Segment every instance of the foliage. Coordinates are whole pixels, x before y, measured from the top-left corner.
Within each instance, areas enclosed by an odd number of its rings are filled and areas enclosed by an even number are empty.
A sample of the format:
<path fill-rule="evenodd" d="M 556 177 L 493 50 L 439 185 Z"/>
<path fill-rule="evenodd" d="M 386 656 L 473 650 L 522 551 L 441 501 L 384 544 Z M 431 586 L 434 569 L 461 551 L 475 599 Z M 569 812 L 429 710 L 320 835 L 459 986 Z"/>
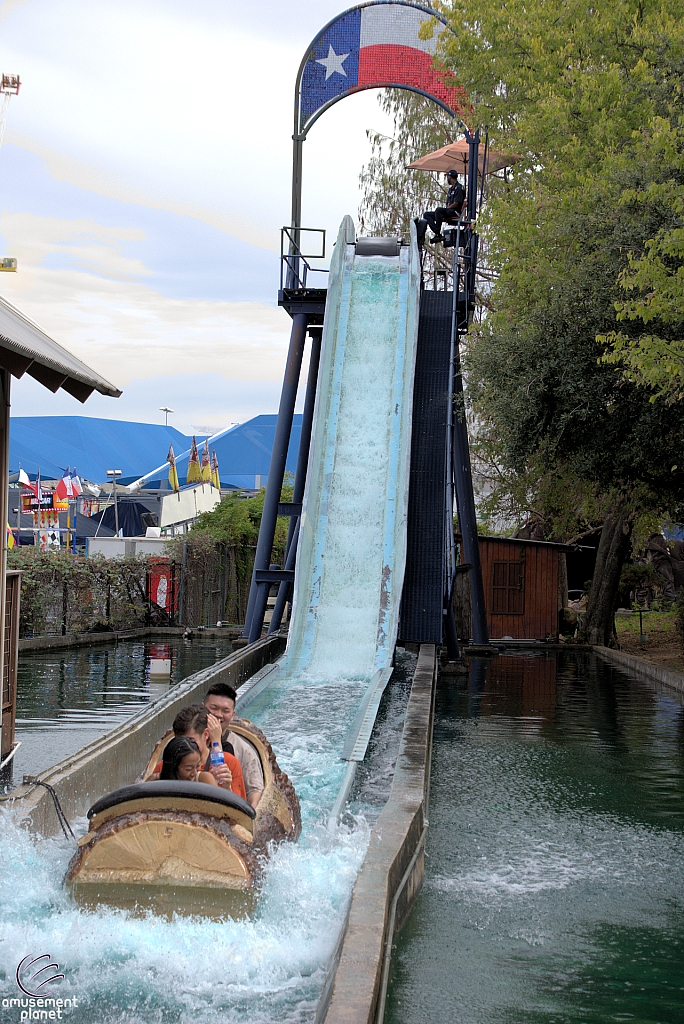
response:
<path fill-rule="evenodd" d="M 676 416 L 661 406 L 657 408 L 613 365 L 599 361 L 604 350 L 597 336 L 608 336 L 615 323 L 615 304 L 635 253 L 646 252 L 650 240 L 675 227 L 672 210 L 653 187 L 654 180 L 669 180 L 646 138 L 658 130 L 663 151 L 663 124 L 681 110 L 682 2 L 664 8 L 654 3 L 599 4 L 551 2 L 501 4 L 460 0 L 444 6 L 452 31 L 441 35 L 442 54 L 473 102 L 473 123 L 488 125 L 494 146 L 522 156 L 508 183 L 493 181 L 481 228 L 488 242 L 488 261 L 496 279 L 490 295 L 492 314 L 478 327 L 466 358 L 470 399 L 477 415 L 478 455 L 490 471 L 489 505 L 537 509 L 548 522 L 550 535 L 561 536 L 600 524 L 610 508 L 628 502 L 632 524 L 678 510 L 684 481 L 679 465 L 683 433 Z M 639 331 L 626 325 L 625 334 L 636 340 Z"/>
<path fill-rule="evenodd" d="M 67 551 L 43 553 L 35 546 L 11 548 L 7 556 L 8 569 L 21 570 L 20 636 L 64 632 L 83 632 L 99 628 L 124 629 L 145 623 L 149 611 L 146 595 L 147 559 L 141 556 L 122 559 L 89 558 L 75 557 Z"/>
<path fill-rule="evenodd" d="M 648 562 L 641 561 L 626 563 L 622 568 L 619 589 L 619 604 L 626 608 L 630 607 L 630 594 L 651 587 L 658 587 L 662 580 L 652 564 Z"/>
<path fill-rule="evenodd" d="M 380 106 L 395 119 L 395 135 L 390 138 L 372 130 L 367 133 L 371 146 L 371 159 L 362 169 L 359 180 L 362 191 L 362 199 L 359 214 L 359 233 L 388 237 L 410 238 L 410 222 L 423 212 L 445 204 L 447 188 L 435 174 L 406 168 L 407 164 L 429 151 L 440 148 L 454 141 L 460 133 L 454 121 L 445 111 L 415 94 L 399 91 L 387 91 L 380 96 Z M 439 247 L 426 244 L 426 271 L 451 268 L 451 254 Z"/>
<path fill-rule="evenodd" d="M 638 321 L 651 327 L 650 331 L 634 337 L 619 331 L 611 331 L 602 339 L 610 348 L 603 358 L 608 362 L 624 366 L 626 377 L 652 390 L 652 399 L 661 398 L 671 402 L 684 399 L 684 126 L 673 126 L 668 119 L 655 119 L 653 127 L 637 141 L 636 148 L 644 160 L 651 159 L 653 180 L 641 188 L 625 191 L 622 202 L 639 204 L 644 211 L 659 210 L 663 224 L 640 251 L 628 253 L 628 265 L 619 276 L 620 286 L 632 297 L 615 302 L 618 321 Z"/>
<path fill-rule="evenodd" d="M 479 466 L 486 470 L 485 495 L 492 516 L 500 509 L 541 516 L 548 534 L 560 539 L 603 527 L 587 620 L 592 642 L 608 643 L 608 622 L 631 535 L 659 518 L 681 516 L 684 478 L 681 455 L 684 425 L 667 402 L 652 402 L 637 364 L 623 372 L 625 354 L 652 351 L 657 337 L 669 362 L 652 357 L 651 384 L 659 388 L 653 365 L 671 377 L 678 364 L 681 215 L 681 126 L 684 120 L 684 0 L 665 5 L 655 0 L 531 0 L 450 0 L 439 5 L 450 25 L 439 37 L 439 55 L 470 99 L 469 123 L 489 130 L 491 147 L 520 156 L 507 180 L 492 178 L 479 223 L 486 259 L 488 316 L 471 332 L 464 355 L 468 397 Z M 428 102 L 413 98 L 394 102 L 396 145 L 366 171 L 365 202 L 380 223 L 394 209 L 405 219 L 399 162 L 418 151 L 429 133 L 420 124 Z M 651 316 L 657 328 L 645 341 L 643 327 Z M 616 363 L 605 359 L 607 339 L 613 343 Z"/>
<path fill-rule="evenodd" d="M 220 504 L 213 510 L 200 516 L 190 532 L 194 537 L 199 533 L 205 532 L 216 540 L 235 545 L 256 545 L 258 537 L 265 496 L 265 488 L 251 497 L 245 497 L 239 492 L 230 493 L 224 496 Z M 287 533 L 288 520 L 280 516 L 277 521 L 275 547 L 279 548 L 284 545 Z M 281 501 L 292 501 L 293 488 L 288 474 L 281 492 Z"/>

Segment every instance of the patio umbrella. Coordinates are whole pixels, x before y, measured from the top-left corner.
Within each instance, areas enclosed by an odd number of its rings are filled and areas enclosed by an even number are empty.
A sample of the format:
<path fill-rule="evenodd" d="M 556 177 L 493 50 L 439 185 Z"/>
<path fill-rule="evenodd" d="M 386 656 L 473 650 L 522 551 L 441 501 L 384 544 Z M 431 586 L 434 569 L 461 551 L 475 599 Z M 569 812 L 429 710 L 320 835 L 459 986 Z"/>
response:
<path fill-rule="evenodd" d="M 464 138 L 459 140 L 428 154 L 409 164 L 409 168 L 427 171 L 437 171 L 444 172 L 453 169 L 462 174 L 467 173 L 467 169 L 469 150 L 468 144 Z M 489 149 L 487 153 L 487 173 L 489 174 L 508 166 L 521 158 L 513 154 L 505 154 Z M 478 163 L 481 173 L 484 159 L 484 146 L 480 145 Z"/>

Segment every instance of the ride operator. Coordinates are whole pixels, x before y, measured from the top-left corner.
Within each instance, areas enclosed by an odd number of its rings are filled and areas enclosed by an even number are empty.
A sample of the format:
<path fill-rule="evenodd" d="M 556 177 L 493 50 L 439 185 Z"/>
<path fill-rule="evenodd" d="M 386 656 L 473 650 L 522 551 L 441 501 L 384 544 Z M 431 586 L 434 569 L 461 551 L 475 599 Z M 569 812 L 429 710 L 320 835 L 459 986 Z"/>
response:
<path fill-rule="evenodd" d="M 414 218 L 417 230 L 417 241 L 420 248 L 424 245 L 427 228 L 429 225 L 434 234 L 430 240 L 433 244 L 439 241 L 444 241 L 441 231 L 443 223 L 451 224 L 456 223 L 465 203 L 466 195 L 465 188 L 458 180 L 457 172 L 453 169 L 446 172 L 446 180 L 449 187 L 445 206 L 437 208 L 433 211 L 425 211 L 421 218 Z"/>

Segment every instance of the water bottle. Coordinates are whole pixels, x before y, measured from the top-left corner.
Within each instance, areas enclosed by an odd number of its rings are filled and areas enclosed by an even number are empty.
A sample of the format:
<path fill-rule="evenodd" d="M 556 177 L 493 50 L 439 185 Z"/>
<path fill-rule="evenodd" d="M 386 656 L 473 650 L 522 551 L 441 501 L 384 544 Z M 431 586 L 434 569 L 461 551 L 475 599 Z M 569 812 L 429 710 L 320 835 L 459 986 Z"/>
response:
<path fill-rule="evenodd" d="M 221 746 L 218 741 L 213 741 L 210 756 L 210 768 L 214 769 L 225 764 L 223 752 Z"/>

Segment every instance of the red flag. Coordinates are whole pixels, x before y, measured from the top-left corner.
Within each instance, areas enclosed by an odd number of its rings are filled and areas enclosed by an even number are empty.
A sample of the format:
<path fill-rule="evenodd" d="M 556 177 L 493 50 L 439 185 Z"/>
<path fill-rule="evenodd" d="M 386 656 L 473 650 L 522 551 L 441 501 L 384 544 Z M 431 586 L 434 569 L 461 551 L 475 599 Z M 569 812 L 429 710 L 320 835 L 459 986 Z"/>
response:
<path fill-rule="evenodd" d="M 55 496 L 62 501 L 66 501 L 73 496 L 72 491 L 70 471 L 70 467 L 68 467 L 62 478 L 58 483 L 55 489 Z"/>

